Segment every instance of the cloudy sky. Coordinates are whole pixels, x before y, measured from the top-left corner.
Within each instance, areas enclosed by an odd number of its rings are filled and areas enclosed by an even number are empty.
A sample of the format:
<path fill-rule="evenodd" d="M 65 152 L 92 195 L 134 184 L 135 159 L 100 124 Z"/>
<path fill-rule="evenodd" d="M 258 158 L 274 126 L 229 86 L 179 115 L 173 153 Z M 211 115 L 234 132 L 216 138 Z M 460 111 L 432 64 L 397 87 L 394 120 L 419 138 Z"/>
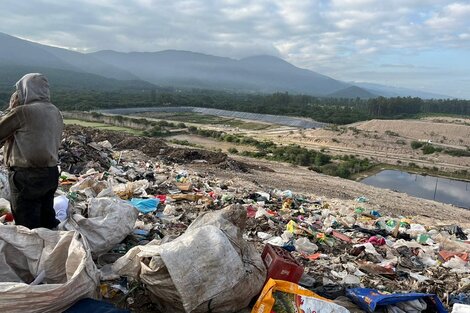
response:
<path fill-rule="evenodd" d="M 88 52 L 106 49 L 121 51 L 157 51 L 167 49 L 180 49 L 236 58 L 260 54 L 268 54 L 281 57 L 297 66 L 310 69 L 346 81 L 364 81 L 417 89 L 470 99 L 470 0 L 453 1 L 447 0 L 238 0 L 51 0 L 0 0 L 0 32 L 43 43 Z"/>

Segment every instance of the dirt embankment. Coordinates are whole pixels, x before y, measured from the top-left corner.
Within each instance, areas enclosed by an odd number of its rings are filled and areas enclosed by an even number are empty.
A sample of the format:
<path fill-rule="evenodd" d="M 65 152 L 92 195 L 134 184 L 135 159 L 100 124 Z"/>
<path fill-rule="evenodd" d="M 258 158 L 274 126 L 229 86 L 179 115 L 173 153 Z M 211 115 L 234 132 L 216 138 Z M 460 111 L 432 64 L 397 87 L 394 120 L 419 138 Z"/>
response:
<path fill-rule="evenodd" d="M 430 140 L 434 143 L 438 144 L 442 143 L 443 144 L 454 145 L 458 147 L 465 148 L 465 146 L 470 146 L 470 126 L 461 124 L 447 123 L 440 123 L 432 121 L 418 120 L 372 120 L 362 123 L 358 123 L 356 127 L 359 129 L 371 132 L 375 132 L 384 133 L 388 131 L 396 133 L 401 137 L 416 140 Z"/>
<path fill-rule="evenodd" d="M 443 171 L 456 171 L 467 170 L 470 165 L 470 157 L 464 157 L 452 156 L 443 152 L 437 152 L 425 155 L 420 149 L 412 149 L 411 141 L 426 141 L 431 140 L 434 145 L 447 149 L 457 149 L 466 150 L 470 145 L 470 125 L 414 120 L 372 120 L 343 126 L 311 130 L 289 130 L 282 133 L 276 132 L 268 132 L 253 134 L 254 137 L 271 140 L 285 144 L 298 144 L 308 148 L 323 149 L 330 153 L 338 155 L 350 154 L 368 158 L 378 162 L 394 165 L 398 164 L 407 165 L 411 163 L 430 168 L 436 167 Z"/>

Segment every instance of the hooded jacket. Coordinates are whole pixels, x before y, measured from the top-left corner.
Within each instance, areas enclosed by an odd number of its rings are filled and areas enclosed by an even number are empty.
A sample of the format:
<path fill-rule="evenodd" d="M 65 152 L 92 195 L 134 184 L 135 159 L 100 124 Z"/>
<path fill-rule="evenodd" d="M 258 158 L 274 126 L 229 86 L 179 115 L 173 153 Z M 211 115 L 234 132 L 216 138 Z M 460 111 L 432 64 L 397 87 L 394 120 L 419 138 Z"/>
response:
<path fill-rule="evenodd" d="M 63 121 L 62 116 L 57 107 L 50 103 L 49 85 L 47 79 L 43 74 L 36 73 L 26 75 L 16 83 L 16 89 L 18 96 L 19 105 L 11 110 L 4 116 L 0 120 L 0 141 L 4 146 L 4 156 L 5 164 L 9 167 L 35 168 L 42 167 L 52 167 L 57 165 L 58 161 L 58 151 L 61 141 L 63 126 Z"/>

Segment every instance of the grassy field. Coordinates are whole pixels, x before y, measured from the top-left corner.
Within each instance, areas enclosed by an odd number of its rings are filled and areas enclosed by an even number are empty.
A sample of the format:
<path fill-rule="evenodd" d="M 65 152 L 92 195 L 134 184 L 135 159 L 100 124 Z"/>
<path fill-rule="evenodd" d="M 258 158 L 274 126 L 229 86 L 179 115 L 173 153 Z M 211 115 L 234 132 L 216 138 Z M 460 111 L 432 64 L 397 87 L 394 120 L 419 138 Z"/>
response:
<path fill-rule="evenodd" d="M 211 125 L 217 125 L 219 126 L 226 125 L 230 127 L 237 127 L 241 129 L 248 130 L 263 130 L 275 128 L 280 126 L 264 123 L 254 122 L 250 122 L 238 119 L 233 118 L 221 117 L 216 116 L 185 112 L 172 113 L 158 112 L 148 112 L 144 114 L 136 114 L 139 116 L 172 121 L 188 123 Z"/>
<path fill-rule="evenodd" d="M 182 144 L 185 143 L 184 145 L 207 149 L 210 150 L 220 150 L 227 153 L 230 148 L 236 148 L 240 152 L 244 151 L 248 151 L 253 152 L 257 150 L 254 146 L 242 145 L 228 142 L 224 141 L 219 141 L 213 138 L 200 136 L 196 135 L 186 134 L 182 134 L 166 138 L 171 142 Z"/>
<path fill-rule="evenodd" d="M 64 124 L 77 125 L 94 128 L 108 130 L 118 131 L 122 131 L 135 135 L 142 135 L 142 131 L 137 130 L 125 127 L 120 127 L 98 122 L 91 122 L 74 119 L 64 119 Z"/>

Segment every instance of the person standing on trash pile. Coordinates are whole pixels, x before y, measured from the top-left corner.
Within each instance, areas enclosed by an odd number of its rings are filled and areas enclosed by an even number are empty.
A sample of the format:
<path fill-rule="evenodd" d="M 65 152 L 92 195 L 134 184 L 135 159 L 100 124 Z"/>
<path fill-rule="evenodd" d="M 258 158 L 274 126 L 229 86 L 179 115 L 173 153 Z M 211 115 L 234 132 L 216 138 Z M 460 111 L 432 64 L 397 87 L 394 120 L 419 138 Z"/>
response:
<path fill-rule="evenodd" d="M 59 173 L 58 168 L 58 152 L 63 130 L 63 118 L 57 107 L 50 102 L 49 82 L 44 75 L 37 73 L 30 73 L 21 78 L 16 84 L 16 91 L 12 96 L 8 112 L 0 118 L 0 142 L 4 147 L 4 157 L 5 163 L 9 170 L 9 180 L 11 192 L 11 203 L 12 213 L 16 224 L 25 226 L 31 229 L 42 227 L 53 229 L 59 224 L 53 206 L 54 194 L 58 186 Z"/>

